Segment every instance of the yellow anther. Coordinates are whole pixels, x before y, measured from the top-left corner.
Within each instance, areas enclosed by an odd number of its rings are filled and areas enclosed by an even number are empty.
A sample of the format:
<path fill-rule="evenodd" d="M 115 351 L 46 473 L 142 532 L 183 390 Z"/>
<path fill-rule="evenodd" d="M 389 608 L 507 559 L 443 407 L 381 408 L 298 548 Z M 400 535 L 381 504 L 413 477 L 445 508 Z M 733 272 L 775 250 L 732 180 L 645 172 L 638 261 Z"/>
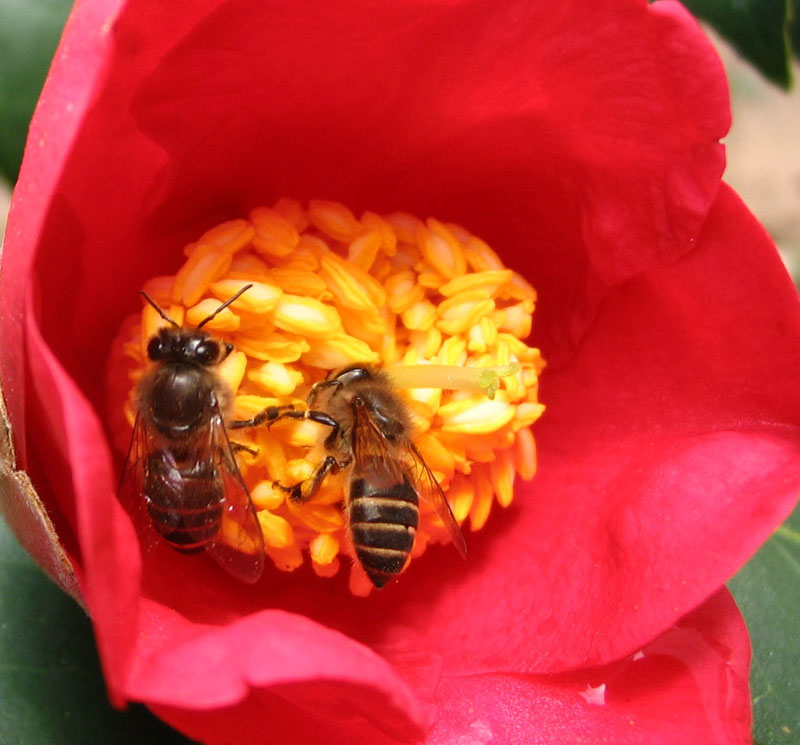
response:
<path fill-rule="evenodd" d="M 467 262 L 472 270 L 476 272 L 480 272 L 498 270 L 504 270 L 503 263 L 495 252 L 490 248 L 486 242 L 474 236 L 470 236 L 465 245 L 464 251 Z"/>
<path fill-rule="evenodd" d="M 420 330 L 424 331 L 432 327 L 436 320 L 437 312 L 437 308 L 429 300 L 421 300 L 410 307 L 401 314 L 403 325 L 410 330 Z"/>
<path fill-rule="evenodd" d="M 259 207 L 250 212 L 250 218 L 254 229 L 253 246 L 259 252 L 267 256 L 276 257 L 288 257 L 298 245 L 300 237 L 294 225 L 276 210 L 264 207 Z"/>
<path fill-rule="evenodd" d="M 255 234 L 253 227 L 244 219 L 235 219 L 216 226 L 208 231 L 196 242 L 200 245 L 210 245 L 223 249 L 227 252 L 232 253 L 237 252 L 249 244 Z"/>
<path fill-rule="evenodd" d="M 247 284 L 251 284 L 250 288 L 239 297 L 230 308 L 235 311 L 241 311 L 261 315 L 265 314 L 274 309 L 283 291 L 280 287 L 262 282 L 247 281 L 242 279 L 228 279 L 213 283 L 209 288 L 219 300 L 226 300 L 242 289 Z"/>
<path fill-rule="evenodd" d="M 439 319 L 436 323 L 437 327 L 444 333 L 450 335 L 455 335 L 463 333 L 482 319 L 491 315 L 495 308 L 495 301 L 491 298 L 486 298 L 482 291 L 472 291 L 458 294 L 442 302 L 438 308 Z"/>
<path fill-rule="evenodd" d="M 447 495 L 455 517 L 459 523 L 464 521 L 469 514 L 474 500 L 474 489 L 467 478 L 459 474 L 454 477 L 450 484 Z"/>
<path fill-rule="evenodd" d="M 278 396 L 287 396 L 293 393 L 297 387 L 304 382 L 303 375 L 300 371 L 290 369 L 284 364 L 272 361 L 268 361 L 248 372 L 247 378 L 272 394 Z"/>
<path fill-rule="evenodd" d="M 249 356 L 259 360 L 286 363 L 297 361 L 306 352 L 310 349 L 309 342 L 305 339 L 286 335 L 279 332 L 266 332 L 261 336 L 250 333 L 248 335 L 238 334 L 236 340 L 237 348 L 244 352 Z"/>
<path fill-rule="evenodd" d="M 253 443 L 266 469 L 265 482 L 270 483 L 276 481 L 283 483 L 287 472 L 287 458 L 283 442 L 278 440 L 275 434 L 266 428 L 262 427 L 253 433 Z"/>
<path fill-rule="evenodd" d="M 441 275 L 450 279 L 463 275 L 467 268 L 463 245 L 451 232 L 446 226 L 433 218 L 428 218 L 427 223 L 427 230 L 419 230 L 417 234 L 417 244 L 420 248 L 424 257 Z"/>
<path fill-rule="evenodd" d="M 425 225 L 416 216 L 403 212 L 395 212 L 385 217 L 386 220 L 392 228 L 398 240 L 408 244 L 415 244 L 417 232 L 420 227 Z"/>
<path fill-rule="evenodd" d="M 448 432 L 457 432 L 465 434 L 475 434 L 492 432 L 499 429 L 510 422 L 515 416 L 516 408 L 498 395 L 492 401 L 483 396 L 472 396 L 451 402 L 440 407 L 438 413 L 442 421 L 442 430 Z"/>
<path fill-rule="evenodd" d="M 386 278 L 385 283 L 387 298 L 387 304 L 392 312 L 398 314 L 405 311 L 415 304 L 423 300 L 425 291 L 418 283 L 416 273 L 410 270 L 404 270 Z"/>
<path fill-rule="evenodd" d="M 332 338 L 317 340 L 309 352 L 303 356 L 304 362 L 310 366 L 331 370 L 350 364 L 359 362 L 369 364 L 374 364 L 380 361 L 380 354 L 375 352 L 364 342 L 352 336 L 341 334 Z"/>
<path fill-rule="evenodd" d="M 494 461 L 490 463 L 490 472 L 495 494 L 498 502 L 502 507 L 506 507 L 510 505 L 513 499 L 513 489 L 515 474 L 516 473 L 512 459 L 507 450 L 499 453 Z"/>
<path fill-rule="evenodd" d="M 431 327 L 425 331 L 414 331 L 409 334 L 409 347 L 417 351 L 420 358 L 425 360 L 432 359 L 438 352 L 442 343 L 442 333 L 434 326 Z"/>
<path fill-rule="evenodd" d="M 302 295 L 319 299 L 322 294 L 326 292 L 327 288 L 325 281 L 318 276 L 315 272 L 296 268 L 275 268 L 271 270 L 271 274 L 276 284 L 280 286 L 284 292 L 291 294 Z"/>
<path fill-rule="evenodd" d="M 309 478 L 312 474 L 314 470 L 314 465 L 307 460 L 302 459 L 294 459 L 287 462 L 287 478 L 290 484 L 299 483 Z"/>
<path fill-rule="evenodd" d="M 388 335 L 393 335 L 395 322 L 394 317 L 382 312 L 372 315 L 368 315 L 350 308 L 340 307 L 339 311 L 345 330 L 350 334 L 370 344 L 374 345 Z"/>
<path fill-rule="evenodd" d="M 265 542 L 269 546 L 275 548 L 286 548 L 294 543 L 294 532 L 291 526 L 287 520 L 267 510 L 260 510 L 258 516 Z"/>
<path fill-rule="evenodd" d="M 273 206 L 273 209 L 294 226 L 297 231 L 302 232 L 306 230 L 310 223 L 301 203 L 297 200 L 289 198 L 279 198 Z"/>
<path fill-rule="evenodd" d="M 371 232 L 377 233 L 381 239 L 381 249 L 386 256 L 394 256 L 397 251 L 397 237 L 391 225 L 379 215 L 373 212 L 367 211 L 362 215 L 361 222 L 365 229 Z"/>
<path fill-rule="evenodd" d="M 259 281 L 263 281 L 268 283 L 271 278 L 271 273 L 266 263 L 255 255 L 249 252 L 240 252 L 233 257 L 229 271 L 227 276 L 230 278 L 244 280 L 244 283 Z"/>
<path fill-rule="evenodd" d="M 528 427 L 540 418 L 546 408 L 541 403 L 523 402 L 517 405 L 517 425 L 520 427 Z"/>
<path fill-rule="evenodd" d="M 273 511 L 278 509 L 285 501 L 285 493 L 280 489 L 275 487 L 271 481 L 261 480 L 252 488 L 250 493 L 253 503 L 257 510 L 266 510 Z"/>
<path fill-rule="evenodd" d="M 446 283 L 446 279 L 440 274 L 434 271 L 425 271 L 426 267 L 423 266 L 419 267 L 420 271 L 417 277 L 417 282 L 421 288 L 438 291 Z"/>
<path fill-rule="evenodd" d="M 309 551 L 313 562 L 320 565 L 329 565 L 335 560 L 339 552 L 340 544 L 338 539 L 333 535 L 329 533 L 322 533 L 313 538 L 309 545 Z"/>
<path fill-rule="evenodd" d="M 314 503 L 308 503 L 296 505 L 289 500 L 287 504 L 290 511 L 297 519 L 310 529 L 319 533 L 330 533 L 342 528 L 344 524 L 344 516 L 341 509 L 337 506 Z"/>
<path fill-rule="evenodd" d="M 475 470 L 472 479 L 475 493 L 469 516 L 471 528 L 474 532 L 482 529 L 486 522 L 490 513 L 494 495 L 493 488 L 487 469 L 484 467 Z"/>
<path fill-rule="evenodd" d="M 217 313 L 203 327 L 209 331 L 224 332 L 232 332 L 237 330 L 240 325 L 240 318 L 228 307 Z M 220 303 L 214 299 L 208 298 L 189 308 L 186 312 L 186 320 L 191 326 L 196 326 L 202 321 L 210 316 L 219 308 Z"/>
<path fill-rule="evenodd" d="M 449 474 L 454 470 L 455 464 L 455 459 L 453 455 L 441 442 L 436 436 L 428 432 L 419 437 L 416 444 L 422 453 L 426 462 L 432 469 Z"/>
<path fill-rule="evenodd" d="M 525 480 L 529 480 L 533 478 L 537 469 L 537 455 L 535 441 L 532 432 L 528 427 L 519 430 L 516 434 L 516 439 L 513 457 L 515 467 L 521 478 Z"/>
<path fill-rule="evenodd" d="M 502 297 L 508 297 L 521 300 L 529 300 L 535 302 L 537 298 L 537 294 L 535 288 L 517 272 L 514 272 L 511 280 L 509 284 L 502 293 Z"/>
<path fill-rule="evenodd" d="M 142 290 L 154 300 L 159 306 L 164 307 L 168 305 L 172 302 L 172 288 L 174 284 L 174 277 L 161 275 L 152 278 L 143 284 Z"/>
<path fill-rule="evenodd" d="M 444 365 L 465 366 L 467 359 L 467 344 L 465 340 L 457 336 L 450 336 L 444 340 L 437 355 L 436 362 Z"/>
<path fill-rule="evenodd" d="M 219 375 L 234 394 L 237 392 L 246 372 L 247 364 L 247 357 L 242 351 L 234 351 L 219 365 L 218 372 Z"/>
<path fill-rule="evenodd" d="M 272 547 L 267 541 L 266 551 L 276 568 L 282 571 L 289 572 L 296 570 L 303 565 L 303 555 L 300 546 L 295 542 L 284 548 L 280 548 Z"/>
<path fill-rule="evenodd" d="M 230 266 L 232 261 L 231 254 L 213 245 L 199 245 L 175 277 L 172 290 L 172 300 L 189 307 L 197 303 L 211 283 L 223 276 Z"/>
<path fill-rule="evenodd" d="M 479 291 L 483 297 L 496 295 L 500 289 L 509 283 L 514 274 L 511 270 L 493 270 L 459 275 L 439 288 L 440 293 L 448 298 L 462 293 Z"/>
<path fill-rule="evenodd" d="M 341 329 L 341 320 L 336 310 L 332 307 L 312 298 L 289 294 L 283 294 L 278 300 L 272 315 L 272 320 L 278 328 L 299 335 L 314 339 L 327 337 Z"/>
<path fill-rule="evenodd" d="M 379 308 L 385 304 L 385 292 L 379 284 L 363 270 L 329 251 L 320 258 L 320 277 L 324 280 L 338 305 L 373 314 L 377 313 Z"/>
<path fill-rule="evenodd" d="M 306 420 L 282 421 L 277 423 L 272 427 L 272 431 L 282 444 L 290 446 L 292 448 L 310 448 L 318 444 L 320 437 L 320 425 L 310 420 Z M 295 464 L 291 468 L 297 468 L 298 461 L 291 461 Z"/>
<path fill-rule="evenodd" d="M 336 240 L 343 241 L 348 243 L 358 237 L 365 230 L 361 224 L 347 207 L 337 202 L 322 200 L 311 200 L 308 211 L 308 218 L 314 226 L 327 235 Z"/>
<path fill-rule="evenodd" d="M 382 245 L 381 233 L 371 230 L 356 238 L 350 243 L 348 249 L 347 261 L 353 265 L 364 271 L 369 271 L 373 264 Z"/>

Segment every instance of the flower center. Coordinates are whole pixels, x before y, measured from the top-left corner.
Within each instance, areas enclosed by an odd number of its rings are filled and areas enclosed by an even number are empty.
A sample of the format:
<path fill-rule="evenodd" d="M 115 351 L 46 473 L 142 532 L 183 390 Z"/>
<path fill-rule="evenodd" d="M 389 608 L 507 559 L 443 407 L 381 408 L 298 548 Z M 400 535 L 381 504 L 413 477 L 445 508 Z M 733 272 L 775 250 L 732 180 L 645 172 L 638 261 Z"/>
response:
<path fill-rule="evenodd" d="M 190 329 L 205 320 L 202 329 L 235 349 L 214 370 L 231 398 L 228 421 L 247 420 L 269 409 L 296 412 L 259 426 L 228 430 L 231 442 L 239 446 L 238 465 L 251 496 L 264 539 L 266 553 L 280 570 L 292 571 L 308 559 L 319 577 L 338 573 L 341 554 L 355 558 L 354 527 L 348 523 L 348 501 L 354 498 L 354 478 L 375 479 L 375 469 L 358 462 L 366 446 L 353 447 L 352 439 L 362 426 L 385 440 L 390 417 L 367 387 L 357 396 L 348 394 L 349 381 L 311 393 L 313 385 L 348 365 L 379 371 L 380 381 L 402 405 L 410 445 L 401 450 L 386 442 L 380 456 L 403 461 L 402 471 L 429 470 L 442 489 L 459 525 L 468 519 L 472 532 L 484 527 L 495 499 L 503 508 L 512 502 L 515 476 L 531 480 L 536 470 L 535 443 L 529 427 L 545 410 L 538 400 L 538 377 L 544 365 L 540 352 L 523 341 L 530 333 L 537 293 L 521 275 L 505 267 L 491 247 L 458 225 L 396 213 L 384 216 L 366 211 L 359 220 L 343 204 L 312 200 L 307 209 L 295 200 L 281 199 L 272 208 L 256 207 L 249 216 L 218 225 L 185 247 L 186 261 L 174 276 L 155 277 L 143 289 L 173 321 Z M 136 414 L 138 384 L 149 368 L 147 344 L 169 322 L 149 304 L 125 323 L 115 345 L 110 370 L 112 409 L 125 411 L 116 428 L 120 447 L 126 449 Z M 422 555 L 429 544 L 450 542 L 446 522 L 421 487 L 417 520 L 404 566 Z M 369 412 L 342 425 L 336 444 L 331 441 L 331 426 L 301 412 L 317 410 L 329 416 L 348 407 Z M 359 558 L 353 562 L 349 588 L 356 594 L 368 594 L 372 585 Z M 298 489 L 320 474 L 320 466 L 330 454 L 337 462 L 312 489 Z M 250 283 L 252 287 L 209 320 L 222 303 Z"/>

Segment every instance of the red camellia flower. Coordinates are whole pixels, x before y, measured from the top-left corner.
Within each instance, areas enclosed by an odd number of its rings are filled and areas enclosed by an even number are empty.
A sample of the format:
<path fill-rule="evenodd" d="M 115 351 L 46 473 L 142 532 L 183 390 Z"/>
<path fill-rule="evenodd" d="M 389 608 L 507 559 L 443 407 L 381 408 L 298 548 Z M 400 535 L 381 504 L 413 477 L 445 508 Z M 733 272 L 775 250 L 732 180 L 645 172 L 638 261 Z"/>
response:
<path fill-rule="evenodd" d="M 142 701 L 166 721 L 204 743 L 629 743 L 749 743 L 748 635 L 724 583 L 789 512 L 800 486 L 800 394 L 793 377 L 800 364 L 800 309 L 792 286 L 767 235 L 721 178 L 729 113 L 721 63 L 693 19 L 676 2 L 631 0 L 597 3 L 460 0 L 304 2 L 97 0 L 76 4 L 34 119 L 6 236 L 0 288 L 2 380 L 17 460 L 3 469 L 4 511 L 22 543 L 92 615 L 111 699 Z M 122 460 L 109 445 L 104 382 L 112 341 L 123 318 L 138 308 L 136 290 L 151 276 L 176 272 L 184 245 L 208 228 L 282 196 L 333 198 L 359 210 L 404 211 L 463 224 L 486 241 L 539 291 L 534 341 L 549 364 L 540 386 L 547 413 L 535 426 L 540 471 L 480 533 L 467 533 L 468 561 L 446 548 L 433 549 L 393 586 L 362 599 L 349 594 L 345 578 L 319 579 L 305 567 L 287 575 L 269 569 L 254 587 L 236 583 L 203 560 L 142 562 L 136 533 L 115 496 Z"/>

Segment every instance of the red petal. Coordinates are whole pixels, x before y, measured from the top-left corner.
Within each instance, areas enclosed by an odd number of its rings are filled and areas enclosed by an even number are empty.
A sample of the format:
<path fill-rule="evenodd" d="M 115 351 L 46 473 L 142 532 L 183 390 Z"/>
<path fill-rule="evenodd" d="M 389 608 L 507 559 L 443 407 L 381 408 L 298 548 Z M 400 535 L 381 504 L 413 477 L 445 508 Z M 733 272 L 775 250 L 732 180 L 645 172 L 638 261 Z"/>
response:
<path fill-rule="evenodd" d="M 729 593 L 724 589 L 632 657 L 598 668 L 554 676 L 516 675 L 444 676 L 430 698 L 438 703 L 436 722 L 424 741 L 429 745 L 449 745 L 458 742 L 522 745 L 539 742 L 592 743 L 611 742 L 617 745 L 682 745 L 693 743 L 712 745 L 746 745 L 751 743 L 748 668 L 750 650 L 746 627 Z M 209 745 L 259 745 L 267 738 L 293 745 L 389 745 L 397 741 L 383 735 L 358 716 L 370 701 L 346 685 L 328 691 L 326 684 L 310 683 L 296 686 L 280 684 L 252 693 L 242 704 L 206 709 L 153 706 L 157 714 L 181 730 Z M 341 708 L 333 721 L 325 716 L 333 699 Z M 202 663 L 187 657 L 188 672 Z"/>
<path fill-rule="evenodd" d="M 368 722 L 389 735 L 408 742 L 418 740 L 431 711 L 417 703 L 414 695 L 387 662 L 370 650 L 339 633 L 323 627 L 304 617 L 277 610 L 264 610 L 221 627 L 201 626 L 151 602 L 144 602 L 142 626 L 150 631 L 141 638 L 136 664 L 129 682 L 129 696 L 146 700 L 169 720 L 176 720 L 183 730 L 208 742 L 217 741 L 203 722 L 217 719 L 223 706 L 222 727 L 230 741 L 232 729 L 242 729 L 232 741 L 262 743 L 266 732 L 272 738 L 290 725 L 295 731 L 290 741 L 313 741 L 315 723 L 329 726 L 332 720 L 346 729 L 352 720 Z M 278 715 L 278 722 L 270 721 L 270 711 Z M 180 715 L 180 710 L 190 710 L 191 716 Z"/>
<path fill-rule="evenodd" d="M 603 667 L 559 676 L 493 675 L 444 679 L 439 689 L 440 707 L 438 719 L 426 742 L 430 745 L 448 745 L 455 742 L 498 743 L 505 745 L 529 745 L 533 743 L 613 743 L 617 745 L 683 745 L 700 742 L 709 745 L 744 745 L 751 743 L 748 668 L 750 650 L 746 627 L 729 593 L 724 589 L 633 657 Z"/>
<path fill-rule="evenodd" d="M 52 354 L 29 316 L 27 325 L 33 387 L 49 416 L 60 424 L 52 430 L 38 429 L 36 434 L 49 448 L 48 456 L 54 464 L 72 464 L 72 468 L 64 472 L 64 481 L 46 491 L 63 498 L 71 488 L 80 496 L 72 506 L 73 530 L 78 539 L 81 560 L 78 575 L 82 594 L 94 622 L 102 661 L 111 698 L 118 706 L 127 699 L 126 677 L 134 652 L 137 624 L 140 558 L 133 527 L 117 501 L 114 489 L 111 462 L 107 447 L 102 446 L 104 433 L 94 411 Z"/>
<path fill-rule="evenodd" d="M 52 216 L 51 209 L 62 207 L 62 213 L 54 216 L 57 223 L 64 218 L 63 204 L 57 194 L 61 187 L 59 181 L 75 139 L 86 119 L 86 114 L 108 53 L 108 28 L 116 8 L 125 0 L 101 0 L 88 4 L 82 4 L 80 12 L 72 13 L 63 36 L 77 43 L 62 43 L 53 62 L 30 128 L 25 157 L 14 193 L 5 236 L 0 279 L 0 334 L 3 344 L 0 366 L 20 467 L 27 468 L 27 452 L 23 410 L 26 399 L 26 376 L 24 368 L 24 328 L 35 259 L 47 218 Z"/>

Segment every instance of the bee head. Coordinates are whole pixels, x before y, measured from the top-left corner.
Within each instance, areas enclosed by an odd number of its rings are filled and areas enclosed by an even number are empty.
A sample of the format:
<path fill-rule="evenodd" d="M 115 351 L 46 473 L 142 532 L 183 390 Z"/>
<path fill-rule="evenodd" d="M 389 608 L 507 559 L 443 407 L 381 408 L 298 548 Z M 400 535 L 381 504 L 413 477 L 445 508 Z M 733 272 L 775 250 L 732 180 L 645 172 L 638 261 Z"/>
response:
<path fill-rule="evenodd" d="M 170 327 L 161 328 L 158 333 L 150 339 L 147 349 L 148 358 L 155 362 L 183 362 L 203 366 L 209 366 L 221 363 L 233 350 L 233 345 L 215 339 L 200 329 L 241 295 L 254 285 L 248 283 L 231 297 L 220 305 L 214 312 L 200 322 L 194 330 L 185 330 L 142 290 L 140 293 L 162 318 L 170 323 Z"/>
<path fill-rule="evenodd" d="M 162 328 L 148 343 L 147 352 L 149 359 L 155 362 L 181 362 L 204 366 L 216 365 L 225 359 L 233 349 L 231 344 L 215 339 L 203 331 L 168 328 Z"/>

